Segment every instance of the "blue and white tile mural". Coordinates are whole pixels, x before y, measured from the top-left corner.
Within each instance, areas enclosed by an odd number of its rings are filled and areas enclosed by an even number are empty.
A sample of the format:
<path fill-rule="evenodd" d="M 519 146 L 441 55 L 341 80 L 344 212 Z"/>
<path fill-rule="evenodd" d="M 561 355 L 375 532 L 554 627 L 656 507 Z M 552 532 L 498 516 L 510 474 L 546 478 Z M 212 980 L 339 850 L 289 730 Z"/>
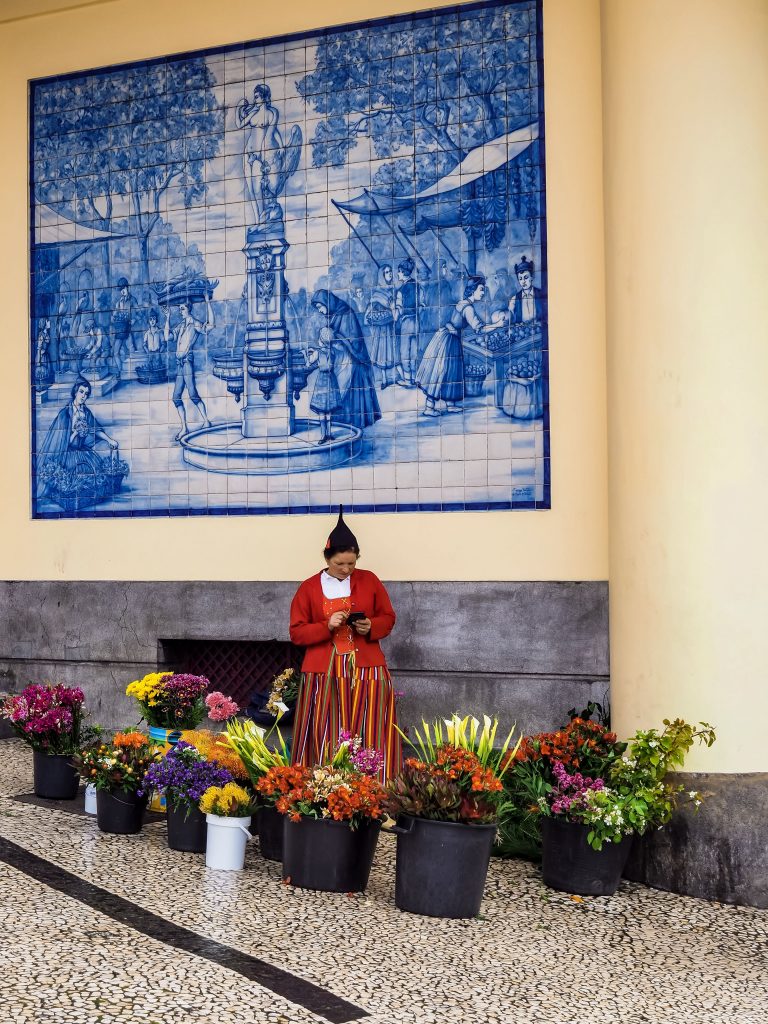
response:
<path fill-rule="evenodd" d="M 549 508 L 548 356 L 541 13 L 536 1 L 477 4 L 31 82 L 31 357 L 33 510 L 35 517 L 326 512 L 338 503 L 362 511 Z"/>

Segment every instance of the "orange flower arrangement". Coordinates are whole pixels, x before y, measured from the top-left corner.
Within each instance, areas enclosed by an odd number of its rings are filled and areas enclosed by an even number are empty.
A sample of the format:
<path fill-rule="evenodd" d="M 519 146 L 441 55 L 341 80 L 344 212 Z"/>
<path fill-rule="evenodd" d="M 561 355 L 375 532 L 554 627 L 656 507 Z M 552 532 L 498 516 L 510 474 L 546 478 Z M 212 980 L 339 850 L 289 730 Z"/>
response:
<path fill-rule="evenodd" d="M 524 737 L 514 757 L 515 762 L 533 762 L 545 759 L 551 764 L 557 761 L 568 768 L 586 771 L 591 775 L 599 776 L 605 761 L 611 762 L 622 752 L 617 750 L 617 736 L 595 721 L 574 717 L 567 726 L 554 732 L 544 733 Z"/>
<path fill-rule="evenodd" d="M 180 739 L 194 747 L 207 761 L 215 761 L 222 767 L 227 769 L 235 779 L 248 780 L 249 776 L 244 763 L 232 747 L 228 745 L 225 735 L 212 732 L 208 730 L 186 730 L 181 733 Z"/>
<path fill-rule="evenodd" d="M 257 792 L 269 804 L 294 821 L 299 821 L 302 817 L 325 818 L 349 822 L 354 829 L 366 819 L 381 819 L 385 814 L 384 803 L 386 792 L 379 782 L 372 777 L 348 768 L 338 768 L 331 766 L 319 766 L 313 769 L 300 766 L 274 766 L 256 785 Z"/>
<path fill-rule="evenodd" d="M 149 742 L 147 736 L 137 731 L 115 733 L 112 743 L 116 747 L 138 749 L 144 746 Z"/>

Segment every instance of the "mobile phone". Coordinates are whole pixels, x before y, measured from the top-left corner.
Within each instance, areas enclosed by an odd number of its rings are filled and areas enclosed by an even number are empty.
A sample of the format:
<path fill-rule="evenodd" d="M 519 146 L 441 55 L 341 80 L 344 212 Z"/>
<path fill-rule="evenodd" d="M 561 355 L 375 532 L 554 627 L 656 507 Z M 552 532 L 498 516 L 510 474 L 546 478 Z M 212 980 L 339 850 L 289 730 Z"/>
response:
<path fill-rule="evenodd" d="M 366 618 L 365 612 L 356 611 L 358 612 L 351 612 L 347 619 L 347 623 L 353 623 L 362 620 Z"/>

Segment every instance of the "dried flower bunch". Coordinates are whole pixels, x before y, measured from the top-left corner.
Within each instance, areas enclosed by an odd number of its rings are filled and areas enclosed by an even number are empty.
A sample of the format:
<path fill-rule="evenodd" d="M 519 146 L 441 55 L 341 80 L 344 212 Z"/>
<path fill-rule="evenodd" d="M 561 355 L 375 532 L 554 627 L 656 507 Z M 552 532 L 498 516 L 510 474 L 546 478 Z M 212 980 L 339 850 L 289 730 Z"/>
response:
<path fill-rule="evenodd" d="M 296 669 L 287 668 L 273 679 L 268 700 L 266 706 L 266 711 L 278 718 L 289 711 L 289 705 L 295 702 L 298 696 L 301 675 Z"/>
<path fill-rule="evenodd" d="M 136 731 L 114 733 L 111 743 L 103 743 L 80 752 L 74 760 L 84 782 L 95 785 L 97 789 L 112 792 L 119 790 L 134 792 L 141 790 L 148 770 L 162 755 L 162 748 L 154 744 L 146 734 Z"/>
<path fill-rule="evenodd" d="M 226 734 L 214 733 L 208 730 L 201 730 L 186 730 L 181 733 L 180 741 L 193 746 L 206 760 L 218 763 L 223 768 L 229 771 L 233 778 L 245 782 L 249 777 L 246 767 L 238 753 L 228 743 Z"/>

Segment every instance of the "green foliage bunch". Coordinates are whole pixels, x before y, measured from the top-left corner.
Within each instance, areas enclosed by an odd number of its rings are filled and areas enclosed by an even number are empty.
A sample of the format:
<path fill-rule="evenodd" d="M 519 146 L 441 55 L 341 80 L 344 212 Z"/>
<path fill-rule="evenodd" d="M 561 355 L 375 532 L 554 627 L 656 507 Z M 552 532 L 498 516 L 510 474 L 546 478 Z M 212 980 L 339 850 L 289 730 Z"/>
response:
<path fill-rule="evenodd" d="M 569 774 L 561 764 L 554 765 L 555 784 L 547 795 L 539 799 L 540 810 L 543 815 L 588 825 L 587 841 L 596 850 L 600 850 L 605 842 L 619 842 L 625 835 L 642 834 L 652 828 L 661 828 L 670 820 L 685 789 L 684 785 L 666 781 L 667 773 L 683 766 L 686 755 L 696 741 L 711 747 L 715 739 L 714 729 L 704 721 L 695 726 L 678 719 L 671 721 L 665 718 L 663 730 L 639 730 L 630 740 L 623 755 L 614 761 L 605 778 L 591 779 L 579 772 Z M 701 795 L 695 791 L 688 791 L 687 799 L 697 810 L 701 803 Z"/>

